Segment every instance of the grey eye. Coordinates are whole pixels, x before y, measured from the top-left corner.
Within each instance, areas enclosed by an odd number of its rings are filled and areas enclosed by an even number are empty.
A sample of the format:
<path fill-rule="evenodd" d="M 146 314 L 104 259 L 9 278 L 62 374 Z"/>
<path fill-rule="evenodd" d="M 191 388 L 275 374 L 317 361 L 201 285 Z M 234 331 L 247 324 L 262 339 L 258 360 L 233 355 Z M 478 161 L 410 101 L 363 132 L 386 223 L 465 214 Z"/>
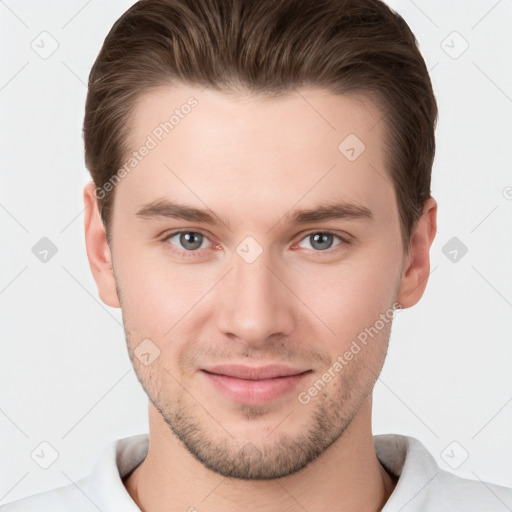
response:
<path fill-rule="evenodd" d="M 305 241 L 309 241 L 310 247 L 305 248 L 311 248 L 318 251 L 329 249 L 333 246 L 334 239 L 338 239 L 341 240 L 341 238 L 336 235 L 332 233 L 324 232 L 317 232 L 306 236 L 301 242 L 301 244 Z"/>
<path fill-rule="evenodd" d="M 168 238 L 169 241 L 176 237 L 179 237 L 179 248 L 182 248 L 188 251 L 193 251 L 199 249 L 202 245 L 205 239 L 203 235 L 199 233 L 190 231 L 192 232 L 182 232 L 176 233 Z"/>
<path fill-rule="evenodd" d="M 333 242 L 333 235 L 328 233 L 318 233 L 310 236 L 311 242 L 312 247 L 319 250 L 323 250 L 327 249 L 331 247 Z"/>

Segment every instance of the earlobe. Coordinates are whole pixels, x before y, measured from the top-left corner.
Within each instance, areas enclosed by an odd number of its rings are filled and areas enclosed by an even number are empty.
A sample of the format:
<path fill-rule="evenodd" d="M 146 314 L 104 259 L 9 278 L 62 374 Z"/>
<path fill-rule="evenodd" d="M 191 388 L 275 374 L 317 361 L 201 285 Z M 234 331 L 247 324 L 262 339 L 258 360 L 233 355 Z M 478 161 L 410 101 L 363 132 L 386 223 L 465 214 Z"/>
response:
<path fill-rule="evenodd" d="M 88 261 L 95 281 L 97 285 L 100 298 L 106 304 L 112 307 L 120 307 L 113 271 L 111 251 L 107 241 L 106 231 L 99 212 L 98 205 L 98 201 L 94 193 L 95 189 L 94 183 L 90 182 L 85 186 L 83 194 L 85 210 L 84 215 L 85 238 Z"/>
<path fill-rule="evenodd" d="M 407 308 L 416 304 L 421 298 L 426 288 L 430 272 L 430 256 L 429 252 L 437 230 L 437 203 L 431 196 L 425 203 L 422 214 L 415 224 L 411 233 L 409 253 L 404 264 L 402 275 L 397 295 L 397 300 L 401 305 L 402 308 Z"/>

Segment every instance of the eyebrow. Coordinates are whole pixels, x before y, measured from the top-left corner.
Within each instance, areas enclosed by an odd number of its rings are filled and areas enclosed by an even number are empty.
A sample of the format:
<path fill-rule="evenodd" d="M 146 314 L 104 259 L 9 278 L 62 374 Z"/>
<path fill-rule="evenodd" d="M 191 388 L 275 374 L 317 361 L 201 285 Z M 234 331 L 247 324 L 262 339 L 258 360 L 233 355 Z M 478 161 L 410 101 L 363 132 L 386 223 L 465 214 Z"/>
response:
<path fill-rule="evenodd" d="M 279 223 L 288 222 L 293 225 L 301 225 L 316 222 L 343 219 L 374 219 L 373 215 L 370 209 L 365 206 L 351 202 L 344 202 L 332 204 L 324 204 L 314 208 L 300 210 L 285 214 Z M 145 205 L 136 212 L 136 216 L 144 219 L 161 218 L 170 218 L 213 225 L 216 226 L 222 222 L 229 227 L 229 223 L 224 221 L 216 215 L 209 209 L 201 209 L 194 207 L 173 202 L 168 200 L 163 199 L 154 201 Z"/>

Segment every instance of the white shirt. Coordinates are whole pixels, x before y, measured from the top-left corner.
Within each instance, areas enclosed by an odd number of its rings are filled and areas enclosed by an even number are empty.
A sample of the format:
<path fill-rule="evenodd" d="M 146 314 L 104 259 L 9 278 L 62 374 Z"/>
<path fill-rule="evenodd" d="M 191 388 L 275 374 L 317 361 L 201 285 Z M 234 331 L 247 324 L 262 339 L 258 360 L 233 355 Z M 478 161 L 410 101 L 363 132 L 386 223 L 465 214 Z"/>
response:
<path fill-rule="evenodd" d="M 456 511 L 501 512 L 512 511 L 512 489 L 484 482 L 462 478 L 439 468 L 435 460 L 421 443 L 416 438 L 395 434 L 374 435 L 374 445 L 378 459 L 389 471 L 399 477 L 397 484 L 382 512 L 452 512 Z M 99 512 L 141 512 L 125 488 L 122 479 L 145 459 L 149 444 L 149 434 L 142 434 L 115 441 L 108 446 L 90 474 L 75 483 L 33 495 L 2 506 L 0 512 Z"/>

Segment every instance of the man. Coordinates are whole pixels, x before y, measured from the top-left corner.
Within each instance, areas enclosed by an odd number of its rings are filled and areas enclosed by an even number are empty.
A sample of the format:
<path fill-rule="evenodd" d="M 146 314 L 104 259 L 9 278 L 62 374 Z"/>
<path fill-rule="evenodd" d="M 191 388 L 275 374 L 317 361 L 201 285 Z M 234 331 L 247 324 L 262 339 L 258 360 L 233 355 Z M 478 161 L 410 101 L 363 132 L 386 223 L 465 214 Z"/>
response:
<path fill-rule="evenodd" d="M 84 126 L 86 161 L 93 180 L 84 190 L 86 250 L 102 301 L 121 308 L 130 358 L 149 400 L 150 433 L 114 442 L 91 475 L 76 483 L 6 505 L 4 511 L 32 510 L 173 511 L 300 510 L 387 511 L 500 510 L 512 507 L 512 490 L 490 484 L 463 479 L 441 470 L 419 440 L 394 434 L 373 436 L 371 426 L 372 390 L 384 363 L 395 310 L 414 306 L 423 295 L 429 276 L 429 250 L 436 232 L 436 203 L 429 193 L 437 106 L 425 65 L 407 24 L 379 0 L 259 0 L 149 0 L 136 3 L 114 24 L 91 71 Z"/>

